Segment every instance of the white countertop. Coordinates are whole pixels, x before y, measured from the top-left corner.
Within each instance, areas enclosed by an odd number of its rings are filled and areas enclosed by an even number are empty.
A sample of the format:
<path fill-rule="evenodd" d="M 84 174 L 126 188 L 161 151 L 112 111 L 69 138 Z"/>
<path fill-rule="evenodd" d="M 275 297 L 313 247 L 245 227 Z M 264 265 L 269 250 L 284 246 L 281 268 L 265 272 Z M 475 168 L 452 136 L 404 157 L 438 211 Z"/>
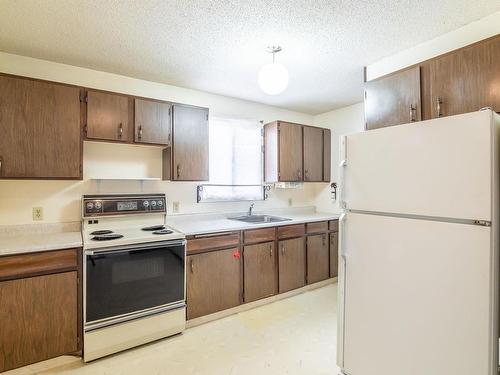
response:
<path fill-rule="evenodd" d="M 235 231 L 287 225 L 326 220 L 338 219 L 340 213 L 332 213 L 316 212 L 314 207 L 295 208 L 268 210 L 264 212 L 254 212 L 254 214 L 267 214 L 292 219 L 287 221 L 270 223 L 252 224 L 228 219 L 228 217 L 240 216 L 246 214 L 241 212 L 230 213 L 187 214 L 168 216 L 165 224 L 187 235 L 203 234 L 216 232 Z M 74 223 L 19 225 L 12 225 L 0 226 L 0 256 L 82 247 L 82 238 L 79 221 Z"/>
<path fill-rule="evenodd" d="M 60 224 L 36 224 L 30 225 L 0 226 L 0 256 L 64 249 L 82 247 L 82 237 L 79 228 L 80 223 L 64 223 Z"/>
<path fill-rule="evenodd" d="M 252 224 L 228 219 L 228 217 L 240 216 L 246 214 L 241 212 L 237 213 L 213 214 L 191 214 L 168 216 L 166 222 L 167 225 L 187 235 L 204 234 L 218 232 L 243 230 L 297 224 L 309 222 L 330 220 L 339 218 L 340 213 L 332 213 L 316 212 L 314 207 L 306 207 L 302 208 L 296 208 L 273 210 L 267 210 L 264 212 L 254 212 L 254 215 L 265 214 L 292 219 L 287 221 L 270 223 Z"/>

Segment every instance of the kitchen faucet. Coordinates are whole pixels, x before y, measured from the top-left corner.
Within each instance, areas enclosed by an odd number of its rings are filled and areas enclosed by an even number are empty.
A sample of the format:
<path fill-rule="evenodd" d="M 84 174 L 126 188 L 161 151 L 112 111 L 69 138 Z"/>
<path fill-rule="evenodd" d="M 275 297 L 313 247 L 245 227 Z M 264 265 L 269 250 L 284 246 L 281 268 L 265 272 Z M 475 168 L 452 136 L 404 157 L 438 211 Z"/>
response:
<path fill-rule="evenodd" d="M 250 207 L 249 208 L 247 216 L 252 216 L 253 206 L 254 208 L 254 203 L 251 203 Z"/>

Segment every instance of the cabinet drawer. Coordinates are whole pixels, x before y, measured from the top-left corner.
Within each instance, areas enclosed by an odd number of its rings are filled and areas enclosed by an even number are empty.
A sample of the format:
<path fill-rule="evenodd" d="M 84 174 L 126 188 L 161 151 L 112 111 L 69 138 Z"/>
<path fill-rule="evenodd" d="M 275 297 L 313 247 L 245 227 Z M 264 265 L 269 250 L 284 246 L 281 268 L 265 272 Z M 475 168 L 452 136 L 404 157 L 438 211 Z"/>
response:
<path fill-rule="evenodd" d="M 284 226 L 278 227 L 278 238 L 281 239 L 286 238 L 299 237 L 305 235 L 305 225 L 303 224 L 298 224 L 294 225 Z"/>
<path fill-rule="evenodd" d="M 324 222 L 320 222 L 308 223 L 306 224 L 307 232 L 308 233 L 315 233 L 324 232 L 328 231 L 328 222 L 326 221 L 322 221 Z"/>
<path fill-rule="evenodd" d="M 332 220 L 330 221 L 329 222 L 329 230 L 331 231 L 338 232 L 339 225 L 338 220 Z"/>
<path fill-rule="evenodd" d="M 66 250 L 61 250 L 8 256 L 0 257 L 0 281 L 29 277 L 60 272 L 72 271 L 77 269 L 77 249 L 70 249 Z"/>
<path fill-rule="evenodd" d="M 264 229 L 248 230 L 244 231 L 244 242 L 245 244 L 262 242 L 269 241 L 273 241 L 275 240 L 276 228 L 262 228 Z"/>
<path fill-rule="evenodd" d="M 187 246 L 187 254 L 194 254 L 208 250 L 221 249 L 230 247 L 239 246 L 240 238 L 240 232 L 228 232 L 226 233 L 219 233 L 199 235 L 188 237 Z"/>

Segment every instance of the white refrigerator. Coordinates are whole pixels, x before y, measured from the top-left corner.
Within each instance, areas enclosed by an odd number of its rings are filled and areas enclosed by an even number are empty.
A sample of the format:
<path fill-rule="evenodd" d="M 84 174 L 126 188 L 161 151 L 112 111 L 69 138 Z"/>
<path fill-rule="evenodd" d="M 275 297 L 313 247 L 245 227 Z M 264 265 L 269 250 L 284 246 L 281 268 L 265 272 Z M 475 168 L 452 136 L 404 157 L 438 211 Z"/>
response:
<path fill-rule="evenodd" d="M 497 375 L 498 360 L 499 316 L 499 245 L 499 142 L 500 116 L 489 110 L 369 131 L 343 137 L 341 151 L 341 191 L 340 204 L 345 208 L 340 222 L 338 341 L 337 363 L 344 375 Z"/>

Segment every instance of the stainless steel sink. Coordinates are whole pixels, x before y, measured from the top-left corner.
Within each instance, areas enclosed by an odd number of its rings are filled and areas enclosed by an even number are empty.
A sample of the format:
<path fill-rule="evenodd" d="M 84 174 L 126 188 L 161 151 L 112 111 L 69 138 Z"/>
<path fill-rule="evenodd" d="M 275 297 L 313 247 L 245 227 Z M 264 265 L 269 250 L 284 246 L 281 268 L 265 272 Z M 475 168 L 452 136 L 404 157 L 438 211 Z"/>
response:
<path fill-rule="evenodd" d="M 291 220 L 291 219 L 279 217 L 268 215 L 242 215 L 244 216 L 232 217 L 227 218 L 231 220 L 236 220 L 248 223 L 254 224 L 267 223 L 280 222 L 287 221 Z"/>

